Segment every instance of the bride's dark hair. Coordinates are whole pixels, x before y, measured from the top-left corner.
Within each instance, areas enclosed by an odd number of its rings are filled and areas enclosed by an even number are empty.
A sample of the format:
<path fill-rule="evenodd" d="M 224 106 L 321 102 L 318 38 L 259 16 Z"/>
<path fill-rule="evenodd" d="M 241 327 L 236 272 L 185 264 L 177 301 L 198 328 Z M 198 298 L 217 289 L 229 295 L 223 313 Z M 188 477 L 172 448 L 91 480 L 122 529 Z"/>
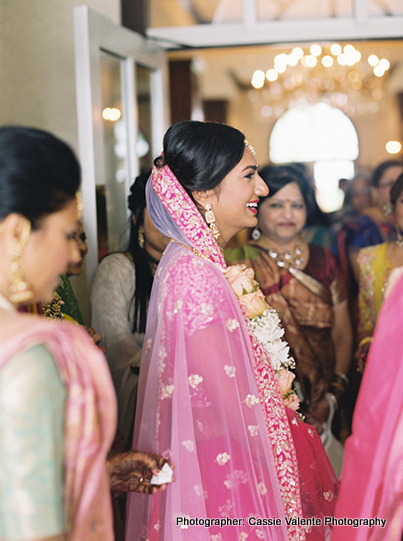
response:
<path fill-rule="evenodd" d="M 184 121 L 176 124 L 169 128 L 164 137 L 164 152 L 163 156 L 155 160 L 155 166 L 168 165 L 171 170 L 190 196 L 192 191 L 199 191 L 217 188 L 223 179 L 242 159 L 245 147 L 245 137 L 239 130 L 225 124 L 210 122 Z"/>

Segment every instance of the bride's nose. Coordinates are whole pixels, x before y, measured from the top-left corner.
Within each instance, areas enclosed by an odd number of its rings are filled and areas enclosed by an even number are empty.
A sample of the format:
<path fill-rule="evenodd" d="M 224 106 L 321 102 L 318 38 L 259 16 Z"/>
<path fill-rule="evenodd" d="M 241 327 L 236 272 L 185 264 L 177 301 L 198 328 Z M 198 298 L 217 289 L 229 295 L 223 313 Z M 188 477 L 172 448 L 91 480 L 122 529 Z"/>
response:
<path fill-rule="evenodd" d="M 255 193 L 260 197 L 264 197 L 268 195 L 269 193 L 269 189 L 268 187 L 262 178 L 258 173 L 257 175 L 255 189 Z"/>

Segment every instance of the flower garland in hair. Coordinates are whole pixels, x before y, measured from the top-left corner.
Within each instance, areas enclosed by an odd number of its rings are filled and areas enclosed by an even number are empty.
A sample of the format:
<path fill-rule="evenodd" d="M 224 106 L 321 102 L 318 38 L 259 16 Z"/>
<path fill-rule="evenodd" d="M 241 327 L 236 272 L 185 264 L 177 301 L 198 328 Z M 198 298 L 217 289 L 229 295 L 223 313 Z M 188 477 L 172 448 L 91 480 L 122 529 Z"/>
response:
<path fill-rule="evenodd" d="M 295 411 L 299 408 L 299 399 L 292 387 L 295 376 L 289 369 L 295 368 L 295 361 L 289 354 L 289 346 L 282 338 L 285 331 L 280 325 L 280 320 L 277 312 L 268 305 L 263 294 L 254 278 L 254 270 L 242 264 L 228 267 L 224 274 L 238 299 L 242 310 L 247 317 L 249 329 L 267 353 L 278 380 L 279 387 L 283 397 L 284 405 Z"/>

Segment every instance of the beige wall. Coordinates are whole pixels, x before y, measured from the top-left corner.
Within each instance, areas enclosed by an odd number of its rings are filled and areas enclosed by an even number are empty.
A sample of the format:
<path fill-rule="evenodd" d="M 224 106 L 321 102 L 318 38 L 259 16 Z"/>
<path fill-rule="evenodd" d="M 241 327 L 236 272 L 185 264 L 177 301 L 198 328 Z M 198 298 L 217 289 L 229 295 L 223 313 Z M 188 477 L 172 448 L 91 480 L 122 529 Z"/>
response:
<path fill-rule="evenodd" d="M 76 110 L 74 48 L 73 8 L 85 2 L 77 0 L 0 0 L 0 125 L 11 124 L 19 124 L 48 130 L 65 140 L 77 151 L 78 147 L 78 140 Z M 112 20 L 116 24 L 120 24 L 120 0 L 86 0 L 86 5 Z M 90 314 L 85 279 L 84 275 L 79 278 L 73 278 L 72 283 L 78 297 L 85 321 L 89 324 Z"/>
<path fill-rule="evenodd" d="M 77 132 L 75 84 L 73 15 L 73 7 L 85 3 L 77 0 L 0 0 L 0 124 L 21 124 L 49 130 L 64 139 L 77 149 Z M 120 24 L 120 0 L 85 0 L 88 6 L 111 19 L 116 23 Z"/>

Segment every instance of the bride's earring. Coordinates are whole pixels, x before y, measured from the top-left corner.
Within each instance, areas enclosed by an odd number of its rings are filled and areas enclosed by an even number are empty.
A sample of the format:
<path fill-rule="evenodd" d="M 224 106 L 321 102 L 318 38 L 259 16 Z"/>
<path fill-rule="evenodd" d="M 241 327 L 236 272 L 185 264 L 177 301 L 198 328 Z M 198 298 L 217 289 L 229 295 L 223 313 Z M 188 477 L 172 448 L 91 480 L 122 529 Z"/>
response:
<path fill-rule="evenodd" d="M 23 273 L 21 266 L 21 262 L 22 254 L 30 233 L 30 222 L 27 220 L 24 224 L 24 228 L 20 240 L 12 257 L 10 265 L 10 280 L 11 284 L 9 287 L 10 294 L 9 299 L 14 304 L 18 304 L 28 302 L 33 298 L 33 294 L 30 289 L 30 285 L 24 280 Z"/>
<path fill-rule="evenodd" d="M 217 240 L 220 235 L 220 234 L 217 227 L 215 223 L 216 219 L 216 218 L 213 211 L 212 210 L 211 204 L 207 204 L 205 207 L 205 219 L 207 223 L 214 238 Z"/>
<path fill-rule="evenodd" d="M 259 228 L 257 227 L 255 228 L 254 228 L 251 235 L 252 239 L 256 241 L 260 239 L 261 235 L 261 232 Z"/>
<path fill-rule="evenodd" d="M 396 227 L 397 235 L 396 243 L 401 249 L 403 246 L 403 240 L 401 232 L 399 227 L 397 225 Z"/>

